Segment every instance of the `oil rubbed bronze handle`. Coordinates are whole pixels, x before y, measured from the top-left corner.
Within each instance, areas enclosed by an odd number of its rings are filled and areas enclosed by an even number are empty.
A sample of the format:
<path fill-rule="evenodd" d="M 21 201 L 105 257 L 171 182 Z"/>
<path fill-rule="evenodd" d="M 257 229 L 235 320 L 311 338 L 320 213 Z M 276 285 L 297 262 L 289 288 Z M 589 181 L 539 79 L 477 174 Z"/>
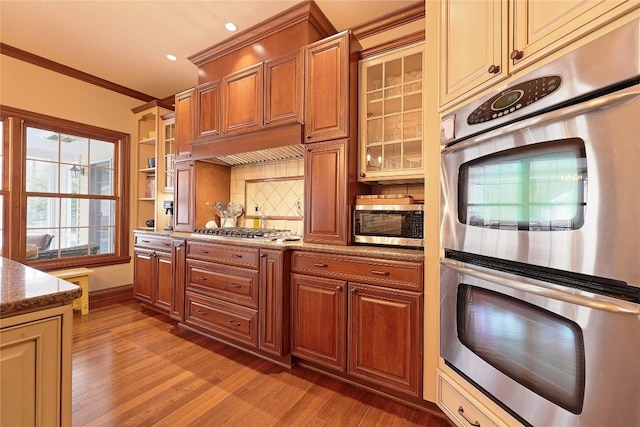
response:
<path fill-rule="evenodd" d="M 234 288 L 238 289 L 242 287 L 243 286 L 233 283 L 228 283 L 228 287 L 233 288 Z"/>
<path fill-rule="evenodd" d="M 146 243 L 150 243 L 150 240 L 146 240 L 142 239 L 142 242 Z"/>
<path fill-rule="evenodd" d="M 358 292 L 358 288 L 354 287 L 354 289 L 353 287 L 351 291 L 353 294 L 357 294 Z"/>
<path fill-rule="evenodd" d="M 464 415 L 464 410 L 462 406 L 459 406 L 458 411 L 458 412 L 463 419 L 468 422 L 471 426 L 476 427 L 481 427 L 481 425 L 478 421 L 472 422 Z"/>
<path fill-rule="evenodd" d="M 307 139 L 311 139 L 313 137 L 309 134 L 307 134 L 306 137 Z"/>
<path fill-rule="evenodd" d="M 199 252 L 202 253 L 207 254 L 210 252 L 205 250 L 200 250 Z"/>
<path fill-rule="evenodd" d="M 488 69 L 488 72 L 492 74 L 497 74 L 499 73 L 501 68 L 500 67 L 499 65 L 490 65 Z"/>
<path fill-rule="evenodd" d="M 237 327 L 241 326 L 241 323 L 236 321 L 230 320 L 228 320 L 228 323 L 233 326 Z"/>
<path fill-rule="evenodd" d="M 325 268 L 329 266 L 328 265 L 323 263 L 312 263 L 312 266 L 317 267 Z"/>
<path fill-rule="evenodd" d="M 233 254 L 231 254 L 231 258 L 243 258 L 243 255 Z"/>
<path fill-rule="evenodd" d="M 197 276 L 198 281 L 199 280 L 206 281 L 209 280 L 205 277 L 201 276 Z"/>
<path fill-rule="evenodd" d="M 343 289 L 342 285 L 337 285 L 336 287 L 336 291 L 337 291 L 341 292 Z"/>
<path fill-rule="evenodd" d="M 207 311 L 203 311 L 199 309 L 197 309 L 196 312 L 197 314 L 202 315 L 207 315 Z"/>
<path fill-rule="evenodd" d="M 510 58 L 513 60 L 519 60 L 523 58 L 524 54 L 524 52 L 516 49 L 517 50 L 513 50 L 510 54 Z"/>
<path fill-rule="evenodd" d="M 390 275 L 390 272 L 387 271 L 371 270 L 370 271 L 372 274 L 381 275 L 387 276 Z"/>

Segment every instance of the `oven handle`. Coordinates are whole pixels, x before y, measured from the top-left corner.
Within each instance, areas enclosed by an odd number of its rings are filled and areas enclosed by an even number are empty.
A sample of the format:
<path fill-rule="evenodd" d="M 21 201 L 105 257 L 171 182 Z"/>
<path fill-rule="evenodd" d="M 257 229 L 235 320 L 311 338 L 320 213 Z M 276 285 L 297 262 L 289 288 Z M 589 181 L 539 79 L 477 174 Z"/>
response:
<path fill-rule="evenodd" d="M 442 149 L 442 153 L 447 153 L 457 151 L 462 149 L 500 136 L 504 136 L 517 131 L 530 127 L 542 125 L 551 122 L 567 117 L 576 116 L 582 113 L 605 108 L 617 104 L 629 101 L 640 96 L 640 91 L 635 85 L 630 90 L 622 91 L 556 110 L 527 119 L 515 122 L 501 127 L 457 144 L 451 145 Z"/>
<path fill-rule="evenodd" d="M 468 275 L 517 290 L 574 304 L 585 306 L 594 309 L 623 314 L 629 314 L 638 315 L 640 312 L 640 306 L 630 302 L 615 300 L 611 298 L 598 295 L 594 295 L 589 298 L 574 294 L 564 292 L 548 287 L 554 285 L 550 284 L 547 285 L 540 281 L 533 279 L 516 280 L 496 274 L 492 274 L 488 273 L 468 264 L 444 258 L 440 258 L 440 263 L 462 274 Z"/>

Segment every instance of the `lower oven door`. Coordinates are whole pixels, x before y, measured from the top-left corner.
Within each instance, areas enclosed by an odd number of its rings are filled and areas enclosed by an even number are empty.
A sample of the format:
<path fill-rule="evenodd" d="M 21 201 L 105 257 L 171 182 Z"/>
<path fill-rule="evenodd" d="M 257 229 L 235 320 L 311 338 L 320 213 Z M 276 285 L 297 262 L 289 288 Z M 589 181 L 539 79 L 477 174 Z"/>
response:
<path fill-rule="evenodd" d="M 637 403 L 640 389 L 640 305 L 632 303 L 446 259 L 441 259 L 441 335 L 440 354 L 447 364 L 524 424 L 538 426 L 640 426 L 640 408 Z"/>

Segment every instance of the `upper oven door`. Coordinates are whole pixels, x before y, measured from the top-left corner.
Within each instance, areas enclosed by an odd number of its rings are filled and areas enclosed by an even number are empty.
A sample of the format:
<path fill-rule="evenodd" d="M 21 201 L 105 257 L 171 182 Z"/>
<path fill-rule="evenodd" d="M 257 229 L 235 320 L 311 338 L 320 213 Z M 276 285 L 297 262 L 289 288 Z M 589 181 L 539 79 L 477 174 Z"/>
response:
<path fill-rule="evenodd" d="M 637 188 L 640 178 L 640 146 L 637 139 L 640 134 L 640 86 L 636 85 L 602 97 L 549 112 L 502 127 L 443 149 L 441 182 L 442 190 L 441 234 L 444 248 L 623 281 L 640 287 L 640 246 L 638 242 L 640 234 L 640 199 Z"/>

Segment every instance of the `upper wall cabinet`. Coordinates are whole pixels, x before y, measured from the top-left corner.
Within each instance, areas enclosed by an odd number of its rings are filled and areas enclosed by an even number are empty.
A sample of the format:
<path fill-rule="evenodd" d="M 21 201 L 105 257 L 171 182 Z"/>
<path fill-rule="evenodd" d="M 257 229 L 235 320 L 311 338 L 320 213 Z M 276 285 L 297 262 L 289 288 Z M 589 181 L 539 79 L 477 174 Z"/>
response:
<path fill-rule="evenodd" d="M 175 153 L 179 158 L 191 156 L 191 143 L 194 137 L 194 133 L 195 125 L 194 121 L 195 89 L 194 88 L 175 94 Z"/>
<path fill-rule="evenodd" d="M 568 45 L 630 10 L 639 6 L 638 2 L 623 0 L 586 0 L 547 2 L 531 0 L 508 0 L 473 2 L 461 0 L 442 0 L 440 3 L 440 107 L 446 109 L 478 93 L 556 51 Z"/>
<path fill-rule="evenodd" d="M 224 77 L 222 81 L 223 93 L 223 107 L 222 111 L 223 123 L 223 133 L 225 134 L 233 132 L 253 130 L 262 125 L 263 121 L 263 111 L 262 107 L 263 99 L 263 64 L 260 63 L 250 67 L 231 74 Z"/>
<path fill-rule="evenodd" d="M 424 171 L 422 165 L 422 94 L 424 43 L 417 45 L 374 57 L 360 62 L 360 84 L 359 181 L 374 181 L 374 182 L 409 178 L 424 179 Z"/>
<path fill-rule="evenodd" d="M 349 137 L 350 131 L 350 87 L 354 83 L 350 81 L 350 67 L 352 63 L 350 59 L 352 44 L 356 43 L 350 32 L 344 32 L 307 46 L 305 50 L 305 123 L 304 129 L 305 139 L 308 143 Z"/>
<path fill-rule="evenodd" d="M 270 126 L 292 122 L 302 123 L 303 119 L 304 97 L 304 58 L 301 49 L 290 54 L 264 62 L 264 126 Z"/>
<path fill-rule="evenodd" d="M 220 135 L 221 129 L 220 84 L 219 80 L 202 84 L 196 87 L 195 102 L 196 102 L 194 114 L 196 130 L 195 138 L 203 138 Z"/>

